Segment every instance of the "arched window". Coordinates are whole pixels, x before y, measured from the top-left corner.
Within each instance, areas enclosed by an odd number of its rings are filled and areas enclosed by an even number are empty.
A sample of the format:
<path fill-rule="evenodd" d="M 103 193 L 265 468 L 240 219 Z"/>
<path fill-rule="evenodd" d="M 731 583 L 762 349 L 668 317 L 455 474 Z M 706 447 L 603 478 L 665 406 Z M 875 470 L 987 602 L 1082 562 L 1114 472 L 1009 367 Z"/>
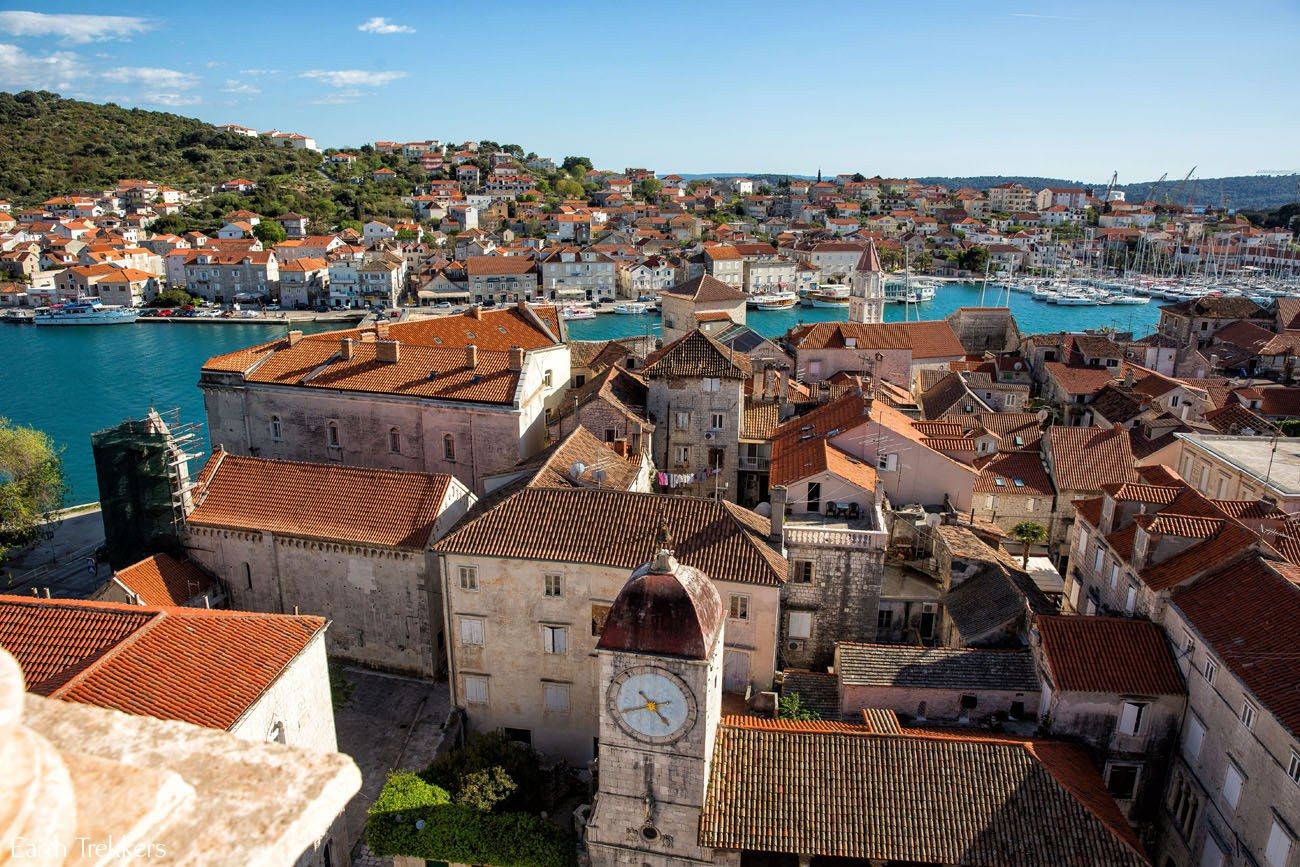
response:
<path fill-rule="evenodd" d="M 330 447 L 338 447 L 340 442 L 338 426 L 336 422 L 330 421 L 327 426 L 327 445 Z"/>
<path fill-rule="evenodd" d="M 271 440 L 278 442 L 282 440 L 282 423 L 280 417 L 277 415 L 272 415 L 270 422 Z"/>
<path fill-rule="evenodd" d="M 401 436 L 400 431 L 396 426 L 389 429 L 388 439 L 390 452 L 397 453 L 401 453 Z"/>
<path fill-rule="evenodd" d="M 273 743 L 286 744 L 286 734 L 284 724 L 280 721 L 276 721 L 271 726 L 267 736 L 267 743 Z"/>
<path fill-rule="evenodd" d="M 454 461 L 456 457 L 456 447 L 454 438 L 452 434 L 444 434 L 444 459 L 450 461 Z"/>

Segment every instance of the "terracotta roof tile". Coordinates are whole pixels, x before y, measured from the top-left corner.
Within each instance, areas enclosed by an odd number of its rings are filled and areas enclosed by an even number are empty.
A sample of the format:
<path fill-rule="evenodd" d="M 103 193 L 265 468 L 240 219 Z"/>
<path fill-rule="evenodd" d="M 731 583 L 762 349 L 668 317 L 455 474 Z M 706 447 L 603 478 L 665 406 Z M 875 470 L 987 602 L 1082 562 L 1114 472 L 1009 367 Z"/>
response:
<path fill-rule="evenodd" d="M 259 531 L 333 542 L 347 542 L 419 551 L 428 543 L 452 478 L 447 475 L 274 460 L 240 456 L 217 451 L 199 476 L 195 497 L 196 506 L 187 519 L 191 525 Z"/>
<path fill-rule="evenodd" d="M 1036 620 L 1043 657 L 1055 688 L 1064 691 L 1094 692 L 1127 695 L 1182 695 L 1185 691 L 1183 680 L 1161 627 L 1149 621 L 1109 617 L 1043 616 Z"/>
<path fill-rule="evenodd" d="M 1055 492 L 1039 453 L 1026 451 L 1000 452 L 978 464 L 980 475 L 975 483 L 974 492 L 1000 494 L 1034 494 L 1050 497 Z"/>
<path fill-rule="evenodd" d="M 1083 750 L 1066 744 L 932 734 L 877 734 L 867 726 L 819 723 L 774 724 L 729 716 L 719 726 L 699 835 L 703 847 L 911 863 L 972 864 L 1015 864 L 1024 867 L 1078 867 L 1095 864 L 1136 867 L 1150 863 Z M 909 782 L 899 787 L 900 775 Z"/>
<path fill-rule="evenodd" d="M 1217 534 L 1141 571 L 1138 576 L 1147 586 L 1156 591 L 1171 589 L 1217 565 L 1235 560 L 1258 543 L 1258 538 L 1255 533 L 1235 522 L 1226 522 Z"/>
<path fill-rule="evenodd" d="M 1130 439 L 1126 430 L 1062 426 L 1056 425 L 1047 429 L 1047 453 L 1056 489 L 1061 492 L 1098 490 L 1102 485 L 1118 482 L 1137 481 Z"/>
<path fill-rule="evenodd" d="M 744 379 L 751 375 L 751 366 L 749 356 L 738 354 L 702 331 L 696 329 L 686 334 L 649 356 L 642 371 L 643 375 L 651 379 L 662 377 Z"/>
<path fill-rule="evenodd" d="M 1293 735 L 1300 735 L 1300 697 L 1295 652 L 1300 643 L 1300 588 L 1296 566 L 1253 556 L 1245 561 L 1225 566 L 1172 593 L 1172 603 L 1232 672 Z"/>
<path fill-rule="evenodd" d="M 114 573 L 114 579 L 137 597 L 144 606 L 180 606 L 214 586 L 214 578 L 190 560 L 177 560 L 164 552 L 149 557 Z"/>
<path fill-rule="evenodd" d="M 664 290 L 668 294 L 689 298 L 696 302 L 721 302 L 742 301 L 747 298 L 744 292 L 729 285 L 708 274 L 705 274 Z"/>
<path fill-rule="evenodd" d="M 875 469 L 862 461 L 844 452 L 821 437 L 805 440 L 798 440 L 786 437 L 779 440 L 774 444 L 770 475 L 770 485 L 787 485 L 822 472 L 829 472 L 866 491 L 875 492 L 877 477 Z"/>
<path fill-rule="evenodd" d="M 146 608 L 112 603 L 0 596 L 0 643 L 19 660 L 31 691 L 56 698 L 225 730 L 231 728 L 327 624 L 323 618 L 184 608 Z"/>
<path fill-rule="evenodd" d="M 432 547 L 444 553 L 598 564 L 633 570 L 653 558 L 655 537 L 662 525 L 668 525 L 678 560 L 714 578 L 773 587 L 785 583 L 787 563 L 768 543 L 769 521 L 728 502 L 664 495 L 585 489 L 537 488 L 523 489 L 463 524 Z"/>
<path fill-rule="evenodd" d="M 798 327 L 790 331 L 790 339 L 797 350 L 809 350 L 846 347 L 846 338 L 854 338 L 858 349 L 866 352 L 887 349 L 910 349 L 914 359 L 923 359 L 965 356 L 965 350 L 950 324 L 943 320 L 917 322 L 865 324 L 856 323 L 826 322 Z"/>

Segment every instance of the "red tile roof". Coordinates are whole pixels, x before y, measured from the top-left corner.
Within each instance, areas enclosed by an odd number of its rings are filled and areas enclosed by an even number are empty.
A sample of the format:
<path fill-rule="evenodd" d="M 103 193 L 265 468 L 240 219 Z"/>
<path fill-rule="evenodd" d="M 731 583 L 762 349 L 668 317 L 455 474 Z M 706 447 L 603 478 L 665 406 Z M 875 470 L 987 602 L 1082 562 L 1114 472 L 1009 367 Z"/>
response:
<path fill-rule="evenodd" d="M 1171 601 L 1211 650 L 1279 722 L 1295 736 L 1300 734 L 1300 694 L 1295 656 L 1300 640 L 1300 574 L 1292 564 L 1253 557 L 1220 569 L 1174 591 Z"/>
<path fill-rule="evenodd" d="M 190 525 L 266 532 L 332 542 L 344 542 L 420 551 L 428 542 L 442 508 L 451 479 L 448 475 L 264 459 L 234 455 L 218 450 L 200 474 L 195 493 L 196 506 L 187 519 Z"/>
<path fill-rule="evenodd" d="M 746 294 L 742 291 L 709 275 L 705 274 L 682 283 L 665 290 L 666 294 L 688 298 L 696 302 L 725 302 L 742 301 L 747 298 Z"/>
<path fill-rule="evenodd" d="M 786 437 L 774 444 L 770 475 L 770 485 L 787 485 L 822 472 L 829 472 L 868 492 L 875 492 L 877 476 L 874 468 L 834 446 L 822 437 L 805 440 L 798 440 Z"/>
<path fill-rule="evenodd" d="M 1052 496 L 1054 492 L 1050 478 L 1044 467 L 1039 453 L 1024 451 L 1003 451 L 976 464 L 981 473 L 974 485 L 974 492 L 989 493 L 1002 495 L 1013 494 Z"/>
<path fill-rule="evenodd" d="M 214 585 L 213 577 L 190 560 L 177 560 L 164 552 L 149 557 L 114 573 L 114 579 L 136 596 L 144 606 L 183 606 L 191 599 L 202 594 Z"/>
<path fill-rule="evenodd" d="M 324 618 L 185 608 L 147 608 L 112 603 L 0 596 L 0 643 L 15 656 L 23 670 L 30 691 L 51 697 L 225 730 L 233 727 L 294 660 L 327 626 Z"/>
<path fill-rule="evenodd" d="M 1128 867 L 1148 865 L 1138 839 L 1111 798 L 1086 753 L 1076 746 L 1052 742 L 932 733 L 876 734 L 869 725 L 753 722 L 748 718 L 726 717 L 718 728 L 706 800 L 701 814 L 699 840 L 706 847 L 890 862 L 1058 867 L 1068 864 L 1103 864 Z"/>
<path fill-rule="evenodd" d="M 653 559 L 656 535 L 662 526 L 667 525 L 679 560 L 713 578 L 769 586 L 782 585 L 786 578 L 786 561 L 768 542 L 769 520 L 731 503 L 696 498 L 604 490 L 544 488 L 526 488 L 472 517 L 432 547 L 442 553 L 605 565 L 632 570 Z"/>
<path fill-rule="evenodd" d="M 868 324 L 839 322 L 825 322 L 796 327 L 789 334 L 790 341 L 797 350 L 812 350 L 830 348 L 846 348 L 846 338 L 855 338 L 857 349 L 866 352 L 887 349 L 910 349 L 914 359 L 957 358 L 965 356 L 965 350 L 949 322 L 938 320 L 921 322 Z"/>
<path fill-rule="evenodd" d="M 700 378 L 745 379 L 752 374 L 749 356 L 738 353 L 702 331 L 696 329 L 686 334 L 647 357 L 642 373 L 646 378 L 653 379 L 662 377 L 679 378 Z"/>
<path fill-rule="evenodd" d="M 1108 617 L 1042 616 L 1036 620 L 1043 658 L 1056 690 L 1134 695 L 1182 695 L 1185 691 L 1183 680 L 1161 627 L 1149 621 Z"/>
<path fill-rule="evenodd" d="M 1138 480 L 1129 436 L 1125 430 L 1064 426 L 1056 425 L 1047 429 L 1047 449 L 1056 489 L 1061 492 L 1097 490 L 1107 484 Z"/>

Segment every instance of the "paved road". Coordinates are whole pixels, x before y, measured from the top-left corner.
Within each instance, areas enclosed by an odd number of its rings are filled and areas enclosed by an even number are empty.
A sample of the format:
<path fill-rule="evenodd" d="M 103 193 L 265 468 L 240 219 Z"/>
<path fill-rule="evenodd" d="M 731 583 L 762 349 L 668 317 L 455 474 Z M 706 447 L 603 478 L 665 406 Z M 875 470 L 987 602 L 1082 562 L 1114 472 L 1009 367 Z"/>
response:
<path fill-rule="evenodd" d="M 61 598 L 88 598 L 112 575 L 108 563 L 97 563 L 92 573 L 89 560 L 95 549 L 103 543 L 105 537 L 101 513 L 97 506 L 92 509 L 78 512 L 46 526 L 46 537 L 13 554 L 0 568 L 0 585 L 5 593 L 32 595 L 33 588 L 43 596 L 48 591 L 50 596 Z"/>

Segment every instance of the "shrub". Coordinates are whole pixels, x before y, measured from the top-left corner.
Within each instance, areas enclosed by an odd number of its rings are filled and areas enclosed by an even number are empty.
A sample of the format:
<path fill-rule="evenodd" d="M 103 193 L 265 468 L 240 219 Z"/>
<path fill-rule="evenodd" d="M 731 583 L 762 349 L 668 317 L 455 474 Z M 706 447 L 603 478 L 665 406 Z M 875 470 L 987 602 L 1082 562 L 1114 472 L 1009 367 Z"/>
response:
<path fill-rule="evenodd" d="M 497 803 L 495 809 L 501 812 L 517 811 L 537 812 L 545 807 L 545 779 L 540 767 L 540 755 L 529 746 L 511 740 L 499 731 L 470 735 L 464 746 L 439 756 L 420 776 L 427 782 L 449 792 L 454 801 L 461 802 L 462 796 L 473 801 L 476 796 L 464 790 L 475 787 L 481 781 L 475 774 L 496 769 L 504 773 L 514 785 L 514 789 Z"/>
<path fill-rule="evenodd" d="M 447 790 L 427 783 L 415 774 L 393 773 L 371 809 L 366 830 L 366 843 L 373 852 L 382 856 L 402 855 L 440 861 L 492 865 L 496 867 L 572 867 L 577 863 L 575 835 L 539 816 L 523 813 L 488 813 L 470 806 L 453 803 Z"/>

